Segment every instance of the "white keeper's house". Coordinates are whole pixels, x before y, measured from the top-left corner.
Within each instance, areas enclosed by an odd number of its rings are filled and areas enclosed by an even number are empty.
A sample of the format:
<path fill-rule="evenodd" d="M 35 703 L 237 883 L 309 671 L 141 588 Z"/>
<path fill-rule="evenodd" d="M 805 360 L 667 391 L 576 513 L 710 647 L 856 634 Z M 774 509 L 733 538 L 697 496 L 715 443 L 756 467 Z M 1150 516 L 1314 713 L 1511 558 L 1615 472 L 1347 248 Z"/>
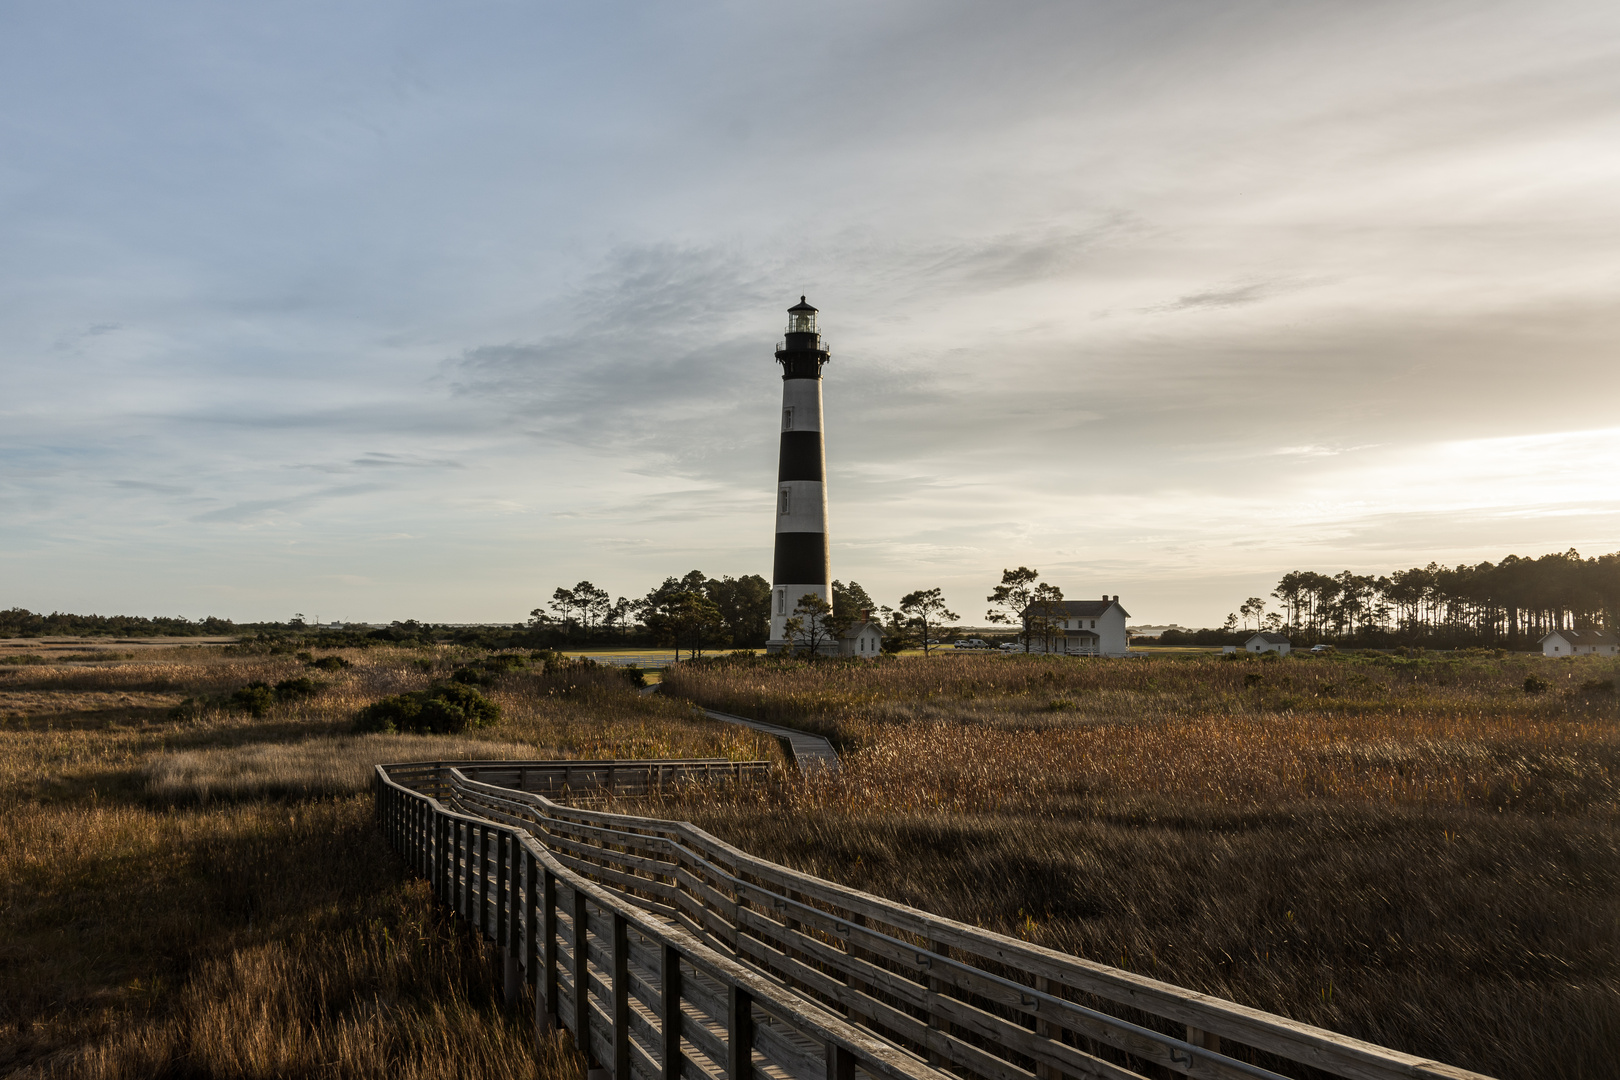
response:
<path fill-rule="evenodd" d="M 1122 657 L 1129 654 L 1129 635 L 1125 624 L 1130 615 L 1119 605 L 1119 596 L 1104 596 L 1099 600 L 1067 600 L 1049 604 L 1032 605 L 1023 612 L 1025 632 L 1030 634 L 1029 647 L 1031 652 L 1047 652 L 1046 630 L 1031 623 L 1043 618 L 1051 621 L 1052 653 L 1065 655 Z"/>
<path fill-rule="evenodd" d="M 1614 656 L 1620 653 L 1620 639 L 1612 632 L 1604 630 L 1556 630 L 1544 636 L 1539 642 L 1546 657 L 1564 657 L 1576 655 L 1597 655 Z"/>

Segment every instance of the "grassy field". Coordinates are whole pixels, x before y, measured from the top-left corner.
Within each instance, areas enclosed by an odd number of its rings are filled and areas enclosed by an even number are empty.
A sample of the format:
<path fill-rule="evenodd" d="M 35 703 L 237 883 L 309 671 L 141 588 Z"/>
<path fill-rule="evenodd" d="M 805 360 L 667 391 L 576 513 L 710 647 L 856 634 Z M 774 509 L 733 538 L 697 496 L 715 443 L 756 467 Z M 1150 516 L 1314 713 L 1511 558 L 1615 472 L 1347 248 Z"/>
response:
<path fill-rule="evenodd" d="M 535 1049 L 530 1024 L 501 1010 L 496 980 L 479 947 L 437 909 L 422 882 L 408 878 L 373 827 L 367 783 L 377 761 L 461 757 L 778 756 L 774 742 L 693 717 L 688 706 L 637 694 L 624 675 L 570 664 L 489 675 L 482 689 L 505 714 L 498 725 L 459 736 L 353 735 L 349 723 L 359 707 L 385 696 L 425 688 L 476 656 L 451 649 L 374 649 L 342 653 L 350 667 L 312 668 L 313 657 L 243 653 L 217 647 L 94 650 L 64 647 L 0 649 L 0 656 L 46 656 L 45 663 L 0 663 L 0 998 L 0 1074 L 44 1077 L 572 1077 L 578 1061 L 559 1043 Z M 306 677 L 318 683 L 311 695 L 252 714 L 225 704 L 230 694 L 253 681 L 273 683 Z"/>
<path fill-rule="evenodd" d="M 949 654 L 937 658 L 827 664 L 781 661 L 677 666 L 666 674 L 665 690 L 718 709 L 820 731 L 842 748 L 843 774 L 757 794 L 727 805 L 691 801 L 664 808 L 764 856 L 932 911 L 1405 1050 L 1503 1077 L 1614 1077 L 1620 1056 L 1620 719 L 1614 659 L 1442 654 L 1419 658 L 1341 656 L 1262 661 L 1191 655 L 1115 661 Z"/>

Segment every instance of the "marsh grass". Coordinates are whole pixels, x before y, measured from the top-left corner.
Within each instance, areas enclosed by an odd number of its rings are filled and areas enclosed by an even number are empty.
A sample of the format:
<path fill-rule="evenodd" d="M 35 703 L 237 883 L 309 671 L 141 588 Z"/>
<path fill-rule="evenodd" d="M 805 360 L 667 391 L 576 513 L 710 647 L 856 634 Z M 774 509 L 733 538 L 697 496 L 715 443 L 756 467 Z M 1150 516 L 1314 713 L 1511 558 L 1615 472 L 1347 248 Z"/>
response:
<path fill-rule="evenodd" d="M 689 705 L 639 696 L 623 677 L 581 666 L 545 672 L 532 667 L 497 675 L 482 689 L 502 704 L 502 723 L 464 737 L 358 736 L 351 731 L 355 711 L 379 697 L 422 689 L 478 655 L 464 650 L 374 649 L 344 653 L 351 667 L 319 671 L 320 691 L 301 700 L 275 703 L 257 717 L 216 703 L 178 720 L 170 712 L 184 698 L 219 700 L 252 681 L 274 683 L 311 673 L 297 657 L 189 648 L 147 650 L 136 660 L 0 668 L 0 1074 L 46 1077 L 574 1077 L 579 1061 L 560 1043 L 548 1042 L 535 1054 L 531 1024 L 502 1010 L 496 973 L 459 924 L 447 919 L 377 834 L 366 784 L 375 761 L 405 759 L 675 755 L 749 757 L 776 752 L 774 744 L 698 718 Z"/>
<path fill-rule="evenodd" d="M 687 819 L 759 855 L 938 913 L 1405 1050 L 1502 1077 L 1612 1077 L 1620 1046 L 1620 719 L 1612 694 L 1590 688 L 1614 676 L 1614 660 L 1570 664 L 1474 655 L 1437 662 L 1322 660 L 1267 662 L 1169 658 L 1107 661 L 1012 657 L 947 657 L 862 664 L 744 663 L 678 666 L 666 675 L 665 690 L 718 709 L 824 731 L 842 744 L 841 772 L 738 793 L 727 803 L 679 796 L 651 809 Z M 1524 693 L 1531 673 L 1551 684 L 1545 694 Z"/>
<path fill-rule="evenodd" d="M 465 759 L 509 759 L 556 756 L 545 750 L 526 745 L 434 736 L 373 734 L 348 737 L 313 737 L 294 742 L 270 742 L 167 753 L 153 757 L 147 767 L 147 793 L 158 802 L 206 801 L 222 798 L 307 798 L 360 793 L 371 786 L 375 765 L 387 762 Z"/>

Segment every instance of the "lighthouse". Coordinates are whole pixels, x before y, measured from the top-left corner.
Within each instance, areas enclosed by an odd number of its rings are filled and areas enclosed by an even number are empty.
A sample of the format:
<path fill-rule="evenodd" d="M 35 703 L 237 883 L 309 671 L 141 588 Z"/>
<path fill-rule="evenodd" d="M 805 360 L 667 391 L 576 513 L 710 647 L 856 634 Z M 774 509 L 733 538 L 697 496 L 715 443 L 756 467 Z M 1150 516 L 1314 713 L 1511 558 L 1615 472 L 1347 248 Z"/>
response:
<path fill-rule="evenodd" d="M 783 398 L 780 421 L 780 449 L 775 511 L 775 547 L 769 652 L 777 652 L 789 647 L 784 628 L 804 594 L 814 593 L 830 604 L 832 600 L 827 533 L 827 507 L 821 369 L 830 359 L 817 327 L 817 310 L 801 297 L 800 303 L 787 310 L 789 318 L 782 347 L 774 355 L 782 368 Z M 825 646 L 836 651 L 835 640 Z"/>

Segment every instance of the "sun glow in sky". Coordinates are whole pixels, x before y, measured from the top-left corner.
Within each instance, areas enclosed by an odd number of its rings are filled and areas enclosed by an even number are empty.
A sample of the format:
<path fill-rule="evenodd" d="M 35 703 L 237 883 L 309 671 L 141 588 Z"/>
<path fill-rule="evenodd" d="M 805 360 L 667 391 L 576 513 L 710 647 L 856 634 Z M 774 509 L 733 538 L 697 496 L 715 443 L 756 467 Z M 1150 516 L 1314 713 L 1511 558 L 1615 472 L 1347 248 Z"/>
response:
<path fill-rule="evenodd" d="M 634 597 L 670 573 L 770 574 L 779 377 L 772 355 L 789 304 L 808 294 L 834 351 L 826 376 L 833 573 L 885 601 L 934 584 L 971 621 L 1005 566 L 1033 565 L 1075 597 L 1119 593 L 1135 621 L 1213 624 L 1290 569 L 1378 571 L 1620 544 L 1620 7 L 1597 3 L 1170 3 L 715 5 L 458 3 L 101 4 L 68 2 L 0 12 L 0 605 L 60 610 L 257 618 L 513 620 L 580 578 Z"/>

